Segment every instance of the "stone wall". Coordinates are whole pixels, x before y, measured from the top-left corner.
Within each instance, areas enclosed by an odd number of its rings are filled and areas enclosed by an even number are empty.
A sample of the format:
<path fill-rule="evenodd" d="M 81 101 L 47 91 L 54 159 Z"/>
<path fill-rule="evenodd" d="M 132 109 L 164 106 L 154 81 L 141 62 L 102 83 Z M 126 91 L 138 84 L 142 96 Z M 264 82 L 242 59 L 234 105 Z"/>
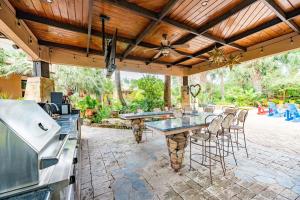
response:
<path fill-rule="evenodd" d="M 54 90 L 54 80 L 48 79 L 50 78 L 38 77 L 31 77 L 27 79 L 27 83 L 26 88 L 24 99 L 29 100 L 34 100 L 37 102 L 50 102 L 50 95 Z"/>

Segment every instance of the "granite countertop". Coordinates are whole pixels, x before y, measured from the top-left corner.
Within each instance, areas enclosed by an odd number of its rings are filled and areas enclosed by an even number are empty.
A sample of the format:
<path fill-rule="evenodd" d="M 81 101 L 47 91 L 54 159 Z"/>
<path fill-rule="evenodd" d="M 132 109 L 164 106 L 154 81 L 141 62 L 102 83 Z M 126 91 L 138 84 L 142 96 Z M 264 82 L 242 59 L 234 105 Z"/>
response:
<path fill-rule="evenodd" d="M 77 121 L 79 118 L 79 114 L 70 114 L 66 115 L 61 115 L 60 118 L 56 119 L 56 122 L 61 126 L 60 133 L 65 133 L 70 135 L 69 138 L 72 139 L 78 139 L 77 122 Z"/>
<path fill-rule="evenodd" d="M 162 132 L 166 132 L 176 130 L 190 128 L 201 126 L 205 125 L 205 118 L 210 115 L 211 115 L 211 113 L 207 113 L 201 112 L 203 113 L 199 113 L 196 115 L 188 115 L 184 116 L 181 118 L 176 118 L 158 121 L 148 122 L 144 124 L 147 126 L 147 127 L 155 129 Z"/>
<path fill-rule="evenodd" d="M 123 119 L 135 119 L 144 118 L 151 117 L 160 116 L 167 115 L 171 115 L 174 113 L 170 111 L 162 111 L 160 112 L 148 112 L 136 113 L 132 113 L 124 114 L 120 115 L 120 118 Z"/>

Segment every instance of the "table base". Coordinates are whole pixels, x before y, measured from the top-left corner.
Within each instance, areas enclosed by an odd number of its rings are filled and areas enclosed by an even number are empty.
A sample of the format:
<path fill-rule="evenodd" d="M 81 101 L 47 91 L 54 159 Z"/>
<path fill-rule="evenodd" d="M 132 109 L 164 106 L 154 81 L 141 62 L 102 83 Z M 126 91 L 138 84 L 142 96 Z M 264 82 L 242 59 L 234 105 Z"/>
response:
<path fill-rule="evenodd" d="M 170 159 L 171 166 L 176 172 L 180 170 L 178 169 L 181 169 L 184 158 L 185 148 L 186 147 L 188 142 L 188 138 L 189 132 L 185 132 L 181 133 L 172 135 L 168 135 L 166 136 L 166 140 L 168 148 Z"/>
<path fill-rule="evenodd" d="M 142 138 L 144 126 L 144 120 L 142 119 L 134 119 L 131 121 L 133 133 L 135 137 L 136 142 L 139 143 L 142 141 Z"/>

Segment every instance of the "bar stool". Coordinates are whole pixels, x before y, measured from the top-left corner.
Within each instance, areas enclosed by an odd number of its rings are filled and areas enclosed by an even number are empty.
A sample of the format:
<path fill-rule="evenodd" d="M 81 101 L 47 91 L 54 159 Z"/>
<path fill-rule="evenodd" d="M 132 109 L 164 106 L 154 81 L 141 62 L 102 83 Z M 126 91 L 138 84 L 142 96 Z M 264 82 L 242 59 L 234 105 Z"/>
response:
<path fill-rule="evenodd" d="M 225 175 L 225 171 L 223 163 L 223 160 L 220 149 L 221 150 L 218 138 L 218 132 L 220 129 L 222 121 L 222 116 L 220 115 L 210 115 L 205 118 L 205 124 L 209 124 L 208 123 L 213 116 L 213 118 L 206 129 L 205 127 L 203 134 L 201 133 L 190 136 L 190 171 L 193 167 L 192 166 L 192 161 L 197 163 L 205 167 L 209 168 L 210 176 L 210 180 L 212 184 L 212 169 L 211 171 L 212 164 L 212 160 L 220 163 L 223 171 L 224 177 Z M 201 147 L 202 152 L 200 153 L 192 153 L 192 146 L 194 145 L 200 147 Z M 200 162 L 194 159 L 193 156 L 197 156 L 195 155 L 203 157 L 201 162 Z M 216 151 L 215 155 L 212 151 L 213 147 Z M 206 161 L 208 157 L 208 163 L 207 165 Z M 208 147 L 208 152 L 207 150 Z"/>
<path fill-rule="evenodd" d="M 235 135 L 236 140 L 235 142 L 237 145 L 237 149 L 239 150 L 240 143 L 239 142 L 239 134 L 242 134 L 243 136 L 244 141 L 244 145 L 240 147 L 245 148 L 245 150 L 247 155 L 247 159 L 249 157 L 248 154 L 247 146 L 246 142 L 245 131 L 245 122 L 248 115 L 248 111 L 247 109 L 244 109 L 240 110 L 237 117 L 236 124 L 232 125 L 230 128 L 230 130 L 232 130 L 234 135 Z"/>
<path fill-rule="evenodd" d="M 228 156 L 230 154 L 232 154 L 236 165 L 237 165 L 237 161 L 234 152 L 232 137 L 232 133 L 230 131 L 232 124 L 235 119 L 235 115 L 231 113 L 229 113 L 224 117 L 222 122 L 221 123 L 221 128 L 218 133 L 218 139 L 222 142 L 222 146 L 221 144 L 223 154 L 222 155 L 224 167 L 225 171 L 226 171 L 225 161 L 225 157 Z M 227 150 L 225 150 L 225 141 L 227 144 Z M 225 155 L 226 152 L 226 156 Z"/>

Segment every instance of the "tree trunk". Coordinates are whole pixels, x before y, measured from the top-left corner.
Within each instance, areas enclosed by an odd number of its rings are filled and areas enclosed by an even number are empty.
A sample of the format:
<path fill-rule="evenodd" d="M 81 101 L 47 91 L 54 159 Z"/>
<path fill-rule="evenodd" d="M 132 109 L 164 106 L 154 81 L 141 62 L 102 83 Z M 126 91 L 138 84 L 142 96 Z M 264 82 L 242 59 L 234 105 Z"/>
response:
<path fill-rule="evenodd" d="M 123 106 L 127 106 L 125 99 L 123 97 L 121 86 L 120 72 L 119 70 L 115 70 L 115 80 L 117 91 L 118 97 L 122 105 Z"/>
<path fill-rule="evenodd" d="M 165 75 L 164 93 L 164 103 L 165 107 L 171 108 L 171 77 L 167 75 Z"/>
<path fill-rule="evenodd" d="M 253 86 L 254 87 L 256 92 L 258 93 L 262 93 L 262 76 L 260 71 L 258 67 L 258 66 L 252 66 L 252 73 L 251 77 Z M 255 63 L 253 64 L 255 65 Z"/>
<path fill-rule="evenodd" d="M 224 73 L 222 70 L 220 73 L 220 82 L 221 96 L 222 101 L 224 101 L 225 97 L 224 81 Z"/>

